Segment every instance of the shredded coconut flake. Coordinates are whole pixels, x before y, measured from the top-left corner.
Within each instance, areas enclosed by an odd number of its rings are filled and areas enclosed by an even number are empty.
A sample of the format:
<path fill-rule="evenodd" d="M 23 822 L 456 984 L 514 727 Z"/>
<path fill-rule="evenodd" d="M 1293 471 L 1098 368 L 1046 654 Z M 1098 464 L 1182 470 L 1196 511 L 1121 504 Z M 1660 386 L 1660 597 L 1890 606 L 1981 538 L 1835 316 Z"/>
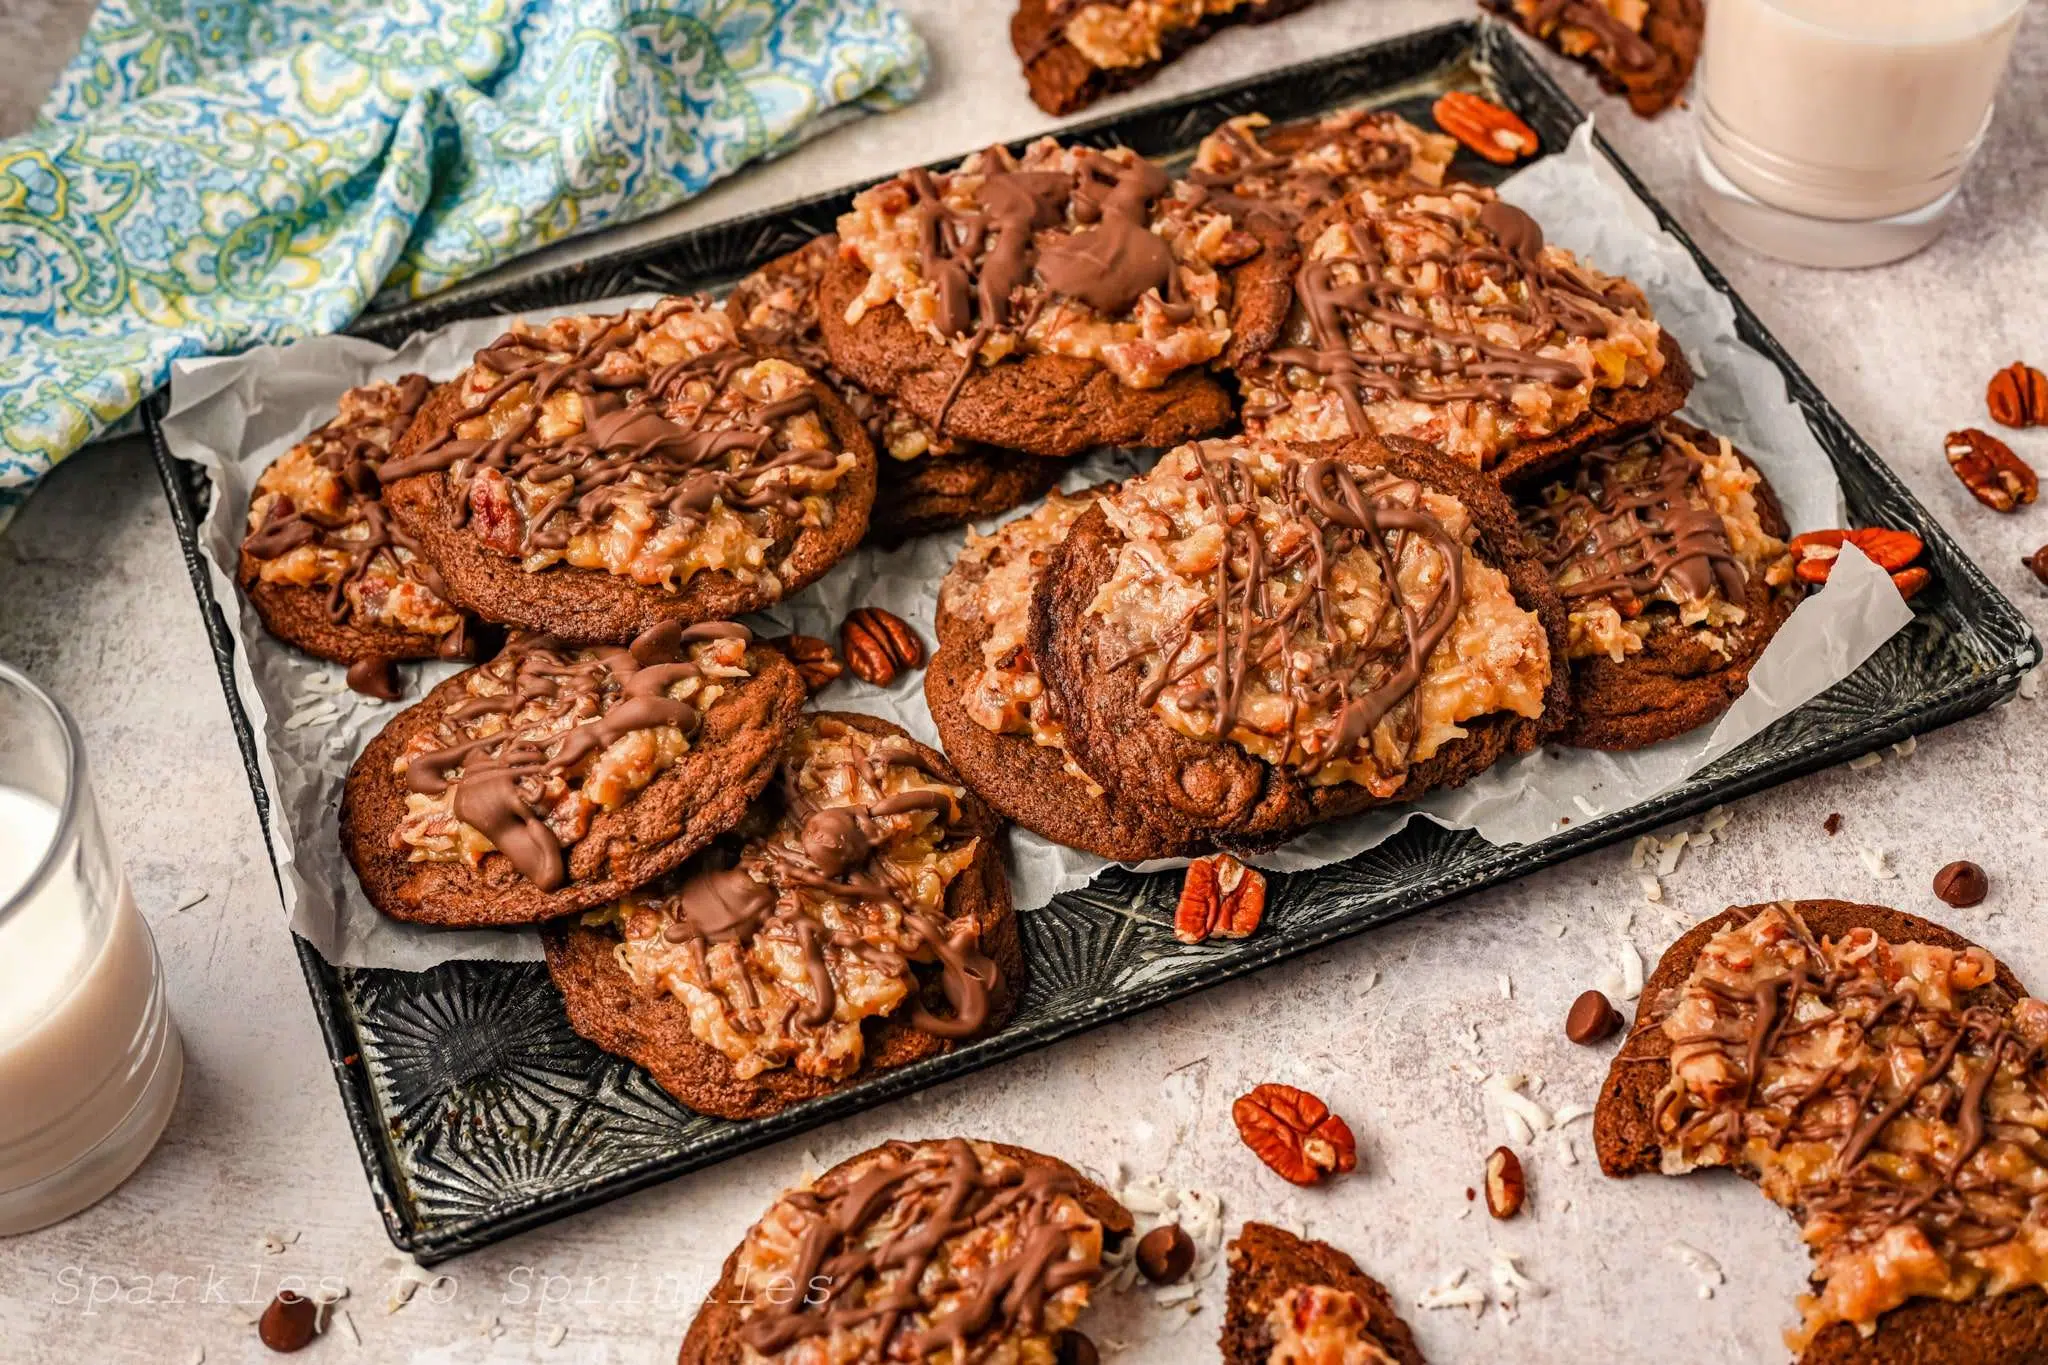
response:
<path fill-rule="evenodd" d="M 324 702 L 295 711 L 287 719 L 284 726 L 288 730 L 298 730 L 314 724 L 326 724 L 338 718 L 339 712 L 331 703 Z"/>
<path fill-rule="evenodd" d="M 1682 831 L 1661 844 L 1657 869 L 1657 876 L 1662 877 L 1670 876 L 1677 870 L 1690 836 L 1687 832 Z"/>
<path fill-rule="evenodd" d="M 1494 1100 L 1500 1112 L 1503 1126 L 1511 1140 L 1522 1145 L 1532 1142 L 1535 1134 L 1549 1128 L 1552 1123 L 1551 1115 L 1543 1106 L 1522 1092 L 1531 1078 L 1518 1074 L 1508 1075 L 1490 1075 L 1482 1081 L 1482 1090 Z"/>
<path fill-rule="evenodd" d="M 1360 997 L 1372 991 L 1379 982 L 1380 974 L 1377 970 L 1370 970 L 1361 979 L 1361 984 L 1357 993 Z"/>
<path fill-rule="evenodd" d="M 1917 737 L 1909 735 L 1904 739 L 1892 745 L 1891 750 L 1895 757 L 1901 759 L 1911 758 L 1917 749 Z"/>
<path fill-rule="evenodd" d="M 2023 699 L 2031 701 L 2038 697 L 2040 689 L 2038 669 L 2022 675 L 2018 685 L 2018 695 Z"/>
<path fill-rule="evenodd" d="M 1667 1255 L 1692 1271 L 1699 1280 L 1698 1292 L 1700 1299 L 1711 1299 L 1716 1288 L 1725 1283 L 1725 1276 L 1717 1261 L 1705 1252 L 1683 1241 L 1673 1240 L 1665 1245 L 1664 1250 Z"/>
<path fill-rule="evenodd" d="M 1496 1248 L 1490 1252 L 1492 1278 L 1500 1305 L 1504 1313 L 1511 1319 L 1516 1315 L 1524 1299 L 1538 1299 L 1547 1295 L 1547 1288 L 1528 1278 L 1521 1272 L 1518 1255 Z"/>
<path fill-rule="evenodd" d="M 1656 840 L 1651 836 L 1640 836 L 1633 842 L 1630 863 L 1632 869 L 1638 871 L 1645 869 L 1656 845 Z"/>
<path fill-rule="evenodd" d="M 1432 1310 L 1470 1308 L 1476 1317 L 1483 1312 L 1488 1300 L 1485 1290 L 1480 1286 L 1466 1284 L 1469 1273 L 1465 1268 L 1459 1268 L 1447 1278 L 1424 1293 L 1417 1301 L 1419 1307 Z"/>
<path fill-rule="evenodd" d="M 1645 901 L 1652 903 L 1660 903 L 1662 899 L 1662 886 L 1657 877 L 1646 874 L 1638 878 Z"/>
<path fill-rule="evenodd" d="M 1171 1307 L 1195 1298 L 1199 1293 L 1199 1287 L 1193 1283 L 1185 1281 L 1179 1284 L 1167 1286 L 1156 1290 L 1153 1295 L 1155 1303 L 1162 1307 Z"/>
<path fill-rule="evenodd" d="M 1561 1128 L 1570 1123 L 1593 1114 L 1594 1107 L 1580 1103 L 1569 1103 L 1557 1108 L 1552 1117 L 1553 1127 Z"/>
<path fill-rule="evenodd" d="M 1620 946 L 1621 999 L 1633 1000 L 1639 997 L 1644 985 L 1644 966 L 1641 956 L 1631 940 L 1623 939 Z"/>
<path fill-rule="evenodd" d="M 1511 978 L 1508 973 L 1499 973 L 1497 977 L 1497 985 L 1502 999 L 1510 1001 L 1513 999 L 1513 986 Z"/>
<path fill-rule="evenodd" d="M 559 1324 L 553 1324 L 547 1329 L 546 1344 L 550 1349 L 559 1347 L 567 1337 L 567 1328 Z"/>
<path fill-rule="evenodd" d="M 1599 809 L 1582 794 L 1574 794 L 1573 799 L 1574 803 L 1586 817 L 1597 817 L 1600 813 Z"/>
<path fill-rule="evenodd" d="M 1858 856 L 1868 872 L 1875 877 L 1882 880 L 1896 879 L 1898 871 L 1890 865 L 1890 852 L 1884 848 L 1858 844 L 1857 849 Z"/>
<path fill-rule="evenodd" d="M 1876 751 L 1872 751 L 1849 760 L 1846 766 L 1852 771 L 1862 771 L 1880 764 L 1882 760 L 1881 754 Z"/>
<path fill-rule="evenodd" d="M 1730 822 L 1733 817 L 1725 806 L 1717 806 L 1710 809 L 1703 818 L 1702 825 L 1703 831 L 1710 835 L 1718 835 Z"/>

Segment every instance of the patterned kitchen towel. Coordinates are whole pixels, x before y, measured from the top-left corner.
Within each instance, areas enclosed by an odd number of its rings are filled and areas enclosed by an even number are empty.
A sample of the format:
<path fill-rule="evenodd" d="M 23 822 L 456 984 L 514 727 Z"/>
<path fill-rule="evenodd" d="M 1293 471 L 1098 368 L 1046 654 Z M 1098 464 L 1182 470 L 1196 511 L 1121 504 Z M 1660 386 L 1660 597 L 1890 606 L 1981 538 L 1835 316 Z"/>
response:
<path fill-rule="evenodd" d="M 44 471 L 134 408 L 167 378 L 173 360 L 338 330 L 370 305 L 416 299 L 560 239 L 668 209 L 750 161 L 775 155 L 848 116 L 901 106 L 921 90 L 930 60 L 920 37 L 886 0 L 106 0 L 31 133 L 0 142 L 0 527 Z"/>

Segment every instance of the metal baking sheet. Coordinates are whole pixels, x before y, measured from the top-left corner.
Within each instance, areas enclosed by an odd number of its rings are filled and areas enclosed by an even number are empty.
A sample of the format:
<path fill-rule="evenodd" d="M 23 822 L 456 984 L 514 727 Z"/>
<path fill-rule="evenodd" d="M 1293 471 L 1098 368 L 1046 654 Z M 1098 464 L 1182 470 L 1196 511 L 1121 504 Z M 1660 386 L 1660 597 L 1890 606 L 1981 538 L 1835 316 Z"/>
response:
<path fill-rule="evenodd" d="M 1505 848 L 1423 821 L 1347 864 L 1273 878 L 1267 919 L 1259 935 L 1188 954 L 1169 932 L 1178 875 L 1112 872 L 1019 918 L 1031 972 L 1016 1015 L 996 1034 L 760 1121 L 726 1121 L 690 1113 L 633 1067 L 575 1036 L 541 965 L 453 962 L 422 973 L 332 967 L 301 940 L 298 952 L 369 1182 L 393 1242 L 428 1264 L 1261 968 L 1384 923 L 1957 720 L 2008 698 L 2042 654 L 2025 622 L 1810 382 L 1604 140 L 1598 149 L 1732 304 L 1742 337 L 1773 363 L 1836 470 L 1854 522 L 1911 527 L 1924 538 L 1935 584 L 1915 601 L 1915 620 L 1856 673 L 1673 791 L 1524 848 Z M 1121 143 L 1160 159 L 1184 155 L 1223 118 L 1254 111 L 1289 120 L 1358 104 L 1392 109 L 1426 124 L 1432 99 L 1446 88 L 1475 88 L 1519 111 L 1555 152 L 1585 118 L 1501 24 L 1478 20 L 1446 25 L 1095 122 L 1066 134 L 1099 145 Z M 442 303 L 430 301 L 359 323 L 357 333 L 387 344 L 465 316 L 511 313 L 639 292 L 712 289 L 833 226 L 857 186 Z M 273 813 L 256 759 L 256 739 L 233 684 L 233 646 L 207 576 L 196 533 L 209 492 L 202 472 L 167 453 L 157 402 L 144 417 L 215 653 L 267 840 Z M 1454 173 L 1485 183 L 1501 170 L 1462 153 Z"/>

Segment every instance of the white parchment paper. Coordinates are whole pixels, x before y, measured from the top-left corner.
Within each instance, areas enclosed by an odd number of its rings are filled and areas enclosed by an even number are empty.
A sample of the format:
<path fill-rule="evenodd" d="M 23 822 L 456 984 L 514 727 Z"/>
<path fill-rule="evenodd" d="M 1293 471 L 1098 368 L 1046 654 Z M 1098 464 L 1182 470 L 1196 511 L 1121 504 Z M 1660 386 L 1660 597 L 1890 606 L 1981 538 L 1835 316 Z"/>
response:
<path fill-rule="evenodd" d="M 201 536 L 216 592 L 238 644 L 236 684 L 258 737 L 289 922 L 332 963 L 417 970 L 451 958 L 537 958 L 538 942 L 531 933 L 426 930 L 389 921 L 370 907 L 339 848 L 337 817 L 342 781 L 357 752 L 398 708 L 348 693 L 339 667 L 310 659 L 270 638 L 232 582 L 251 487 L 262 469 L 331 412 L 345 388 L 415 370 L 444 379 L 503 330 L 505 319 L 490 317 L 412 338 L 395 352 L 355 338 L 326 337 L 177 365 L 164 432 L 172 453 L 208 469 L 215 498 Z M 1272 870 L 1301 870 L 1348 858 L 1387 839 L 1418 813 L 1501 844 L 1530 843 L 1663 792 L 1849 674 L 1912 617 L 1883 571 L 1846 549 L 1827 587 L 1799 607 L 1754 668 L 1749 691 L 1717 724 L 1629 756 L 1547 749 L 1498 766 L 1456 791 L 1320 828 L 1256 861 Z M 1542 222 L 1550 239 L 1641 285 L 1699 373 L 1686 415 L 1732 438 L 1767 473 L 1795 530 L 1841 524 L 1841 495 L 1831 467 L 1769 361 L 1737 338 L 1732 309 L 1591 146 L 1588 124 L 1569 148 L 1510 179 L 1502 193 Z M 851 607 L 877 604 L 907 619 L 930 641 L 938 586 L 965 536 L 959 532 L 923 538 L 894 552 L 860 550 L 813 587 L 752 622 L 772 634 L 791 629 L 831 639 Z M 1094 878 L 1105 862 L 1019 830 L 1012 835 L 1011 867 L 1016 904 L 1028 910 Z M 922 697 L 922 674 L 908 674 L 883 690 L 847 677 L 822 693 L 819 705 L 886 715 L 929 744 L 938 740 Z M 1145 459 L 1131 452 L 1103 452 L 1075 462 L 1061 482 L 1070 490 L 1140 469 Z M 407 695 L 416 698 L 455 666 L 425 663 Z M 641 296 L 540 312 L 605 311 L 646 302 Z"/>

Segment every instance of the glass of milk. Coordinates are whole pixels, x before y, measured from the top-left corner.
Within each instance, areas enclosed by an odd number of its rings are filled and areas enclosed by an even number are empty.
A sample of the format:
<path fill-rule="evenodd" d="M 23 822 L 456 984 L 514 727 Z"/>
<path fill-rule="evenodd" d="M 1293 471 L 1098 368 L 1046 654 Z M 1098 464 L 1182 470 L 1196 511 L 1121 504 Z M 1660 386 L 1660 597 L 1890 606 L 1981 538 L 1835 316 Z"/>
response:
<path fill-rule="evenodd" d="M 1731 236 L 1768 255 L 1810 266 L 1860 267 L 1896 260 L 1917 251 L 1938 236 L 1957 197 L 1958 186 L 1989 125 L 1994 97 L 2011 51 L 2026 0 L 1714 0 L 1708 8 L 1700 92 L 1698 175 L 1702 211 Z"/>
<path fill-rule="evenodd" d="M 24 675 L 0 662 L 0 1236 L 22 1233 L 67 1218 L 109 1193 L 136 1169 L 161 1136 L 176 1098 L 183 1070 L 183 1049 L 168 1012 L 156 948 L 98 818 L 79 735 L 68 715 Z"/>

